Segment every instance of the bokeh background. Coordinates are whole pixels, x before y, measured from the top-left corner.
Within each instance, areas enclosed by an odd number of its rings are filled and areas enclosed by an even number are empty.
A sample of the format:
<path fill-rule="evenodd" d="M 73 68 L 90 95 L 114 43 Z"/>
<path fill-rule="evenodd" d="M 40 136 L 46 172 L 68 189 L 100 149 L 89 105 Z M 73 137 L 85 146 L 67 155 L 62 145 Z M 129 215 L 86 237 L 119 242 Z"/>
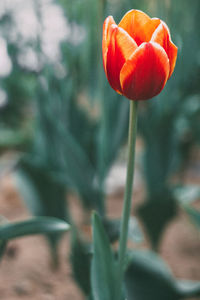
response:
<path fill-rule="evenodd" d="M 26 299 L 86 299 L 90 287 L 85 274 L 81 275 L 80 269 L 88 270 L 88 260 L 86 255 L 91 238 L 90 219 L 91 211 L 95 209 L 101 216 L 111 241 L 115 242 L 118 236 L 126 168 L 128 115 L 129 101 L 115 93 L 108 84 L 103 70 L 101 52 L 101 37 L 103 20 L 109 15 L 113 15 L 117 24 L 128 9 L 136 8 L 142 10 L 152 17 L 159 17 L 167 23 L 170 29 L 173 42 L 178 46 L 178 55 L 177 64 L 173 75 L 160 95 L 149 101 L 139 103 L 139 118 L 136 154 L 136 170 L 134 186 L 134 202 L 130 230 L 130 247 L 137 249 L 148 248 L 161 255 L 172 270 L 174 276 L 194 280 L 200 280 L 200 242 L 199 238 L 200 222 L 200 79 L 200 4 L 199 0 L 22 0 L 0 0 L 0 7 L 0 213 L 10 221 L 19 220 L 32 216 L 52 216 L 60 218 L 70 223 L 72 227 L 71 233 L 64 237 L 57 234 L 48 235 L 47 239 L 32 237 L 10 242 L 0 266 L 0 293 L 5 300 Z"/>

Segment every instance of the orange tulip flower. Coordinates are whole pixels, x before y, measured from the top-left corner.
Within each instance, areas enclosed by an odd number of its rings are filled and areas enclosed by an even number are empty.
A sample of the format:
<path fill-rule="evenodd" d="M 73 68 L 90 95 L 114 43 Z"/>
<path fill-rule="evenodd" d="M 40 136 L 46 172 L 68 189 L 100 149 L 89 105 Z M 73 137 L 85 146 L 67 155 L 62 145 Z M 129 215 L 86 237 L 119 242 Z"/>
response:
<path fill-rule="evenodd" d="M 104 69 L 108 80 L 111 86 L 114 90 L 132 100 L 146 100 L 155 96 L 161 92 L 170 76 L 172 75 L 175 66 L 177 55 L 177 48 L 171 40 L 169 29 L 163 21 L 157 18 L 151 18 L 141 11 L 137 10 L 128 11 L 117 26 L 112 16 L 107 17 L 103 26 L 103 39 L 102 44 Z"/>

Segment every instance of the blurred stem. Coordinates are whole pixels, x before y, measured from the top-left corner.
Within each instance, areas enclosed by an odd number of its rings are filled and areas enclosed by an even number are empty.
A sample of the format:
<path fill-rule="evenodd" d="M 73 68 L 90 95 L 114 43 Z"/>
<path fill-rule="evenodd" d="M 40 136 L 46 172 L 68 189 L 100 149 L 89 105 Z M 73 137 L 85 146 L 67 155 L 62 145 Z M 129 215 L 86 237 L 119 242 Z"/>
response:
<path fill-rule="evenodd" d="M 137 109 L 138 101 L 130 101 L 130 109 L 129 124 L 128 147 L 128 160 L 127 167 L 126 184 L 124 198 L 123 211 L 122 216 L 120 236 L 119 249 L 119 283 L 118 287 L 120 290 L 122 286 L 123 275 L 125 262 L 125 258 L 127 245 L 128 231 L 128 227 L 131 210 L 131 205 L 133 185 L 134 171 L 135 151 L 135 147 L 137 127 Z M 121 295 L 121 290 L 115 296 L 120 297 Z"/>

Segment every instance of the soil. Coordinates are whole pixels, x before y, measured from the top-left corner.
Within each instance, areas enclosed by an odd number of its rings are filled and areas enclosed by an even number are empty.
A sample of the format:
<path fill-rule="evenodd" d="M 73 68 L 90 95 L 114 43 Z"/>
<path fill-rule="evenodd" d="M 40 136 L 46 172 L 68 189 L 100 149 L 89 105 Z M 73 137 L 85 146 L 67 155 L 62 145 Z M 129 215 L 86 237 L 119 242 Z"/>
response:
<path fill-rule="evenodd" d="M 84 298 L 81 292 L 77 287 L 73 280 L 69 264 L 66 257 L 69 256 L 69 233 L 67 233 L 60 243 L 60 257 L 61 263 L 58 270 L 54 270 L 51 265 L 49 249 L 45 239 L 41 236 L 34 236 L 17 239 L 9 242 L 7 249 L 0 266 L 0 299 L 5 300 L 16 300 L 20 299 L 27 300 L 83 300 Z M 168 227 L 163 237 L 160 253 L 169 265 L 176 277 L 196 280 L 200 280 L 200 240 L 199 233 L 189 221 L 184 212 L 180 210 L 179 214 Z M 0 214 L 4 216 L 11 221 L 22 220 L 26 219 L 30 217 L 29 213 L 20 198 L 11 175 L 2 177 L 0 188 Z M 114 191 L 108 196 L 107 209 L 110 217 L 119 217 L 122 205 L 123 187 Z M 80 226 L 83 221 L 80 207 L 76 198 L 72 195 L 70 198 L 70 205 L 73 213 Z M 140 178 L 136 174 L 135 187 L 135 197 L 138 203 L 142 198 L 142 191 Z M 195 205 L 200 206 L 200 199 Z M 142 247 L 137 244 L 133 247 Z M 146 247 L 147 243 L 141 246 Z"/>

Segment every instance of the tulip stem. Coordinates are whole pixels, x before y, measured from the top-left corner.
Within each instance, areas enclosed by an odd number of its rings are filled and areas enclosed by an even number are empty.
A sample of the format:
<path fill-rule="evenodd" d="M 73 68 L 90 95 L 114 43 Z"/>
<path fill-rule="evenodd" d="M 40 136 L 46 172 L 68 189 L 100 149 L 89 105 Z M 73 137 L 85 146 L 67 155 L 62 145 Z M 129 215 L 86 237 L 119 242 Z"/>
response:
<path fill-rule="evenodd" d="M 130 101 L 130 109 L 129 122 L 128 145 L 128 157 L 127 168 L 126 183 L 124 196 L 123 211 L 122 216 L 120 236 L 119 247 L 119 258 L 118 263 L 119 268 L 118 272 L 119 276 L 119 284 L 118 289 L 122 287 L 124 269 L 125 263 L 126 253 L 128 234 L 128 226 L 130 217 L 131 209 L 132 195 L 133 185 L 134 171 L 135 151 L 135 147 L 137 127 L 137 109 L 138 101 Z M 116 296 L 121 298 L 121 291 Z"/>

